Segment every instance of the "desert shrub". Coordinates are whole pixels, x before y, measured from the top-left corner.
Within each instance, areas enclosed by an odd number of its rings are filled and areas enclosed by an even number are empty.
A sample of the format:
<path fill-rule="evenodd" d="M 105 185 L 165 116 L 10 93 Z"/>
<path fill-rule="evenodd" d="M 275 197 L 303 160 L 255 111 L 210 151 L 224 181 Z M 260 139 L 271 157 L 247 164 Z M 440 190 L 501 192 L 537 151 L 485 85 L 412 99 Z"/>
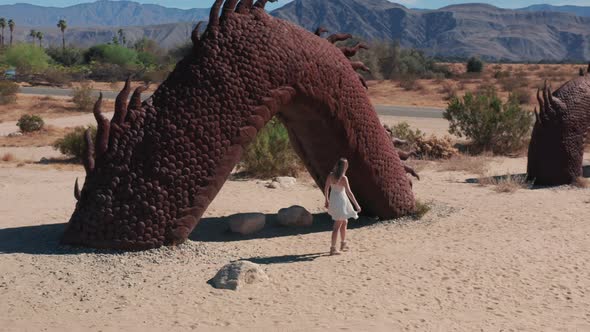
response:
<path fill-rule="evenodd" d="M 44 121 L 43 120 L 40 116 L 34 115 L 24 115 L 20 117 L 21 118 L 17 121 L 17 125 L 22 133 L 28 133 L 41 130 L 42 129 L 44 125 Z"/>
<path fill-rule="evenodd" d="M 133 65 L 138 63 L 138 55 L 136 51 L 120 45 L 112 44 L 101 44 L 89 48 L 84 55 L 84 59 L 86 63 L 90 63 L 95 62 L 125 66 Z"/>
<path fill-rule="evenodd" d="M 93 87 L 90 83 L 86 82 L 82 82 L 80 86 L 72 88 L 72 101 L 76 106 L 76 108 L 80 111 L 86 112 L 91 111 L 96 100 L 93 96 Z"/>
<path fill-rule="evenodd" d="M 453 142 L 451 138 L 447 136 L 443 137 L 438 137 L 434 135 L 427 136 L 429 137 L 423 136 L 418 138 L 415 143 L 417 157 L 421 159 L 448 159 L 458 154 L 459 152 L 454 146 Z"/>
<path fill-rule="evenodd" d="M 296 176 L 298 171 L 302 169 L 302 165 L 300 160 L 292 148 L 286 128 L 276 119 L 273 119 L 261 130 L 252 144 L 247 148 L 239 167 L 250 176 L 265 178 L 277 176 Z"/>
<path fill-rule="evenodd" d="M 16 68 L 19 74 L 28 74 L 41 72 L 48 67 L 50 58 L 42 48 L 29 44 L 18 44 L 6 50 L 3 57 L 4 62 Z"/>
<path fill-rule="evenodd" d="M 529 188 L 529 184 L 526 179 L 526 175 L 507 175 L 503 176 L 499 176 L 483 177 L 478 179 L 478 183 L 482 186 L 493 186 L 493 191 L 500 193 L 511 193 L 515 192 L 519 189 Z"/>
<path fill-rule="evenodd" d="M 0 81 L 0 105 L 3 105 L 13 103 L 16 101 L 16 96 L 20 89 L 19 85 L 13 82 L 9 81 Z"/>
<path fill-rule="evenodd" d="M 68 71 L 63 68 L 55 67 L 50 67 L 40 75 L 47 83 L 54 85 L 69 85 L 73 81 L 73 77 Z"/>
<path fill-rule="evenodd" d="M 53 143 L 53 148 L 59 151 L 63 154 L 77 159 L 81 161 L 83 157 L 86 150 L 85 131 L 89 128 L 94 141 L 96 134 L 96 127 L 91 126 L 86 128 L 84 127 L 77 127 L 71 132 L 66 135 L 62 138 L 57 140 Z"/>
<path fill-rule="evenodd" d="M 457 86 L 451 82 L 447 81 L 446 81 L 441 84 L 441 87 L 438 92 L 444 95 L 444 100 L 449 100 L 456 96 L 458 91 Z"/>
<path fill-rule="evenodd" d="M 458 153 L 457 149 L 454 148 L 452 140 L 448 137 L 439 138 L 434 135 L 428 136 L 418 129 L 412 129 L 410 125 L 406 122 L 401 122 L 396 125 L 391 127 L 386 125 L 384 126 L 386 130 L 392 138 L 396 138 L 407 141 L 403 149 L 415 151 L 416 158 L 421 159 L 446 159 L 450 158 Z"/>
<path fill-rule="evenodd" d="M 511 95 L 504 104 L 494 89 L 490 89 L 486 92 L 477 94 L 467 93 L 462 99 L 457 97 L 452 99 L 443 115 L 450 123 L 449 132 L 460 137 L 466 137 L 472 141 L 475 152 L 486 151 L 491 151 L 495 153 L 508 153 L 520 149 L 525 143 L 533 122 L 532 114 L 521 107 L 515 95 Z"/>
<path fill-rule="evenodd" d="M 528 79 L 526 77 L 518 75 L 513 76 L 515 77 L 507 77 L 499 79 L 498 82 L 504 91 L 510 92 L 515 90 L 519 88 L 523 88 L 528 87 L 529 83 Z"/>
<path fill-rule="evenodd" d="M 399 82 L 399 86 L 405 90 L 406 91 L 420 91 L 424 90 L 424 87 L 415 77 L 411 76 L 405 76 L 407 77 L 402 77 Z"/>
<path fill-rule="evenodd" d="M 530 65 L 528 68 L 529 71 L 536 71 L 541 69 L 541 66 L 537 64 L 533 64 L 535 65 Z"/>
<path fill-rule="evenodd" d="M 518 101 L 519 105 L 525 105 L 530 103 L 530 99 L 531 97 L 530 92 L 528 89 L 524 88 L 519 88 L 515 90 L 514 89 L 513 94 Z"/>
<path fill-rule="evenodd" d="M 472 57 L 467 61 L 466 68 L 468 73 L 480 73 L 482 72 L 484 68 L 484 64 L 482 60 L 476 57 Z"/>
<path fill-rule="evenodd" d="M 416 220 L 422 219 L 431 209 L 430 203 L 426 203 L 421 201 L 422 200 L 416 200 L 414 213 L 412 214 L 412 218 Z"/>
<path fill-rule="evenodd" d="M 64 50 L 63 48 L 59 47 L 51 47 L 47 49 L 46 48 L 46 52 L 55 62 L 64 66 L 72 66 L 81 65 L 84 61 L 84 57 L 83 50 L 78 48 L 72 47 L 68 47 Z"/>

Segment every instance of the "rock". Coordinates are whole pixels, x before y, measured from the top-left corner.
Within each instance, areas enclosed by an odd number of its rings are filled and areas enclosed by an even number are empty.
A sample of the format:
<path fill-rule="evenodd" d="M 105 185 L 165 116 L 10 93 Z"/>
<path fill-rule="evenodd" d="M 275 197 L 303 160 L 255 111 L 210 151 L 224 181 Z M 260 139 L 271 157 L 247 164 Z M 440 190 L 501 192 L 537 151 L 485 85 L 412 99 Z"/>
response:
<path fill-rule="evenodd" d="M 272 181 L 278 182 L 279 184 L 282 188 L 286 188 L 291 187 L 297 183 L 296 179 L 292 177 L 277 177 Z"/>
<path fill-rule="evenodd" d="M 9 133 L 8 136 L 9 137 L 16 137 L 23 136 L 23 133 L 21 132 L 11 132 L 13 133 Z"/>
<path fill-rule="evenodd" d="M 279 183 L 275 181 L 273 181 L 267 184 L 267 188 L 276 189 L 280 188 L 281 187 Z"/>
<path fill-rule="evenodd" d="M 241 214 L 236 214 L 228 217 L 228 221 L 231 232 L 238 233 L 244 235 L 252 234 L 261 230 L 265 226 L 265 222 L 266 216 L 261 213 L 245 213 Z"/>
<path fill-rule="evenodd" d="M 41 164 L 46 165 L 50 163 L 50 160 L 48 158 L 42 157 L 39 162 Z"/>
<path fill-rule="evenodd" d="M 269 279 L 263 269 L 257 264 L 247 261 L 237 261 L 226 265 L 209 281 L 216 289 L 224 289 L 237 290 L 243 286 L 258 283 L 267 282 Z"/>
<path fill-rule="evenodd" d="M 277 217 L 278 223 L 284 226 L 294 226 L 307 227 L 313 225 L 313 217 L 311 213 L 307 211 L 304 207 L 298 206 L 290 206 L 292 207 L 280 209 Z"/>

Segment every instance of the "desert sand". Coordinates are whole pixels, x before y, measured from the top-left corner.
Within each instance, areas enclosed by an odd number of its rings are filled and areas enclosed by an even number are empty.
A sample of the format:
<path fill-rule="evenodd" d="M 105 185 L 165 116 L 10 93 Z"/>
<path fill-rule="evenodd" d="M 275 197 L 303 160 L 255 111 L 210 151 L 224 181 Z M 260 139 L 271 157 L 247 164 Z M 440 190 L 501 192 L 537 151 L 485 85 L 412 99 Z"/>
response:
<path fill-rule="evenodd" d="M 483 176 L 525 173 L 526 158 L 487 157 L 443 162 L 413 162 L 423 180 L 414 182 L 416 197 L 432 208 L 420 221 L 407 218 L 391 221 L 360 220 L 350 223 L 349 242 L 353 250 L 340 256 L 327 257 L 331 223 L 324 211 L 322 193 L 305 174 L 289 189 L 268 189 L 265 180 L 229 180 L 187 243 L 180 246 L 135 253 L 121 253 L 58 246 L 59 238 L 74 208 L 73 185 L 76 178 L 84 179 L 83 167 L 72 164 L 38 163 L 41 158 L 60 158 L 60 154 L 49 146 L 0 147 L 0 156 L 10 153 L 14 159 L 0 163 L 0 331 L 278 331 L 403 331 L 590 331 L 590 190 L 568 186 L 533 189 L 522 188 L 510 193 L 497 193 L 492 186 L 480 186 L 472 180 Z M 314 214 L 314 227 L 294 229 L 270 227 L 251 237 L 228 234 L 225 216 L 242 212 L 264 212 L 271 221 L 279 209 L 300 204 Z M 206 282 L 226 263 L 244 259 L 262 265 L 271 282 L 245 287 L 237 291 L 215 289 Z M 404 121 L 428 134 L 445 135 L 448 127 L 446 120 L 381 116 L 382 123 L 393 124 Z M 92 115 L 58 111 L 46 120 L 52 126 L 63 129 L 92 123 Z M 14 116 L 8 116 L 0 126 L 0 136 L 15 131 Z"/>
<path fill-rule="evenodd" d="M 422 181 L 414 181 L 416 197 L 433 208 L 422 220 L 373 221 L 364 219 L 351 223 L 350 240 L 352 251 L 337 257 L 327 257 L 330 223 L 323 211 L 323 194 L 305 177 L 290 189 L 268 189 L 262 180 L 232 180 L 227 183 L 188 242 L 176 248 L 167 248 L 137 253 L 114 253 L 57 246 L 59 237 L 74 206 L 72 188 L 75 177 L 83 178 L 83 168 L 76 166 L 69 170 L 57 170 L 51 165 L 0 163 L 0 331 L 151 331 L 174 330 L 225 331 L 311 331 L 342 330 L 367 331 L 417 330 L 426 331 L 590 331 L 590 190 L 565 186 L 551 189 L 520 189 L 513 193 L 496 193 L 491 188 L 465 182 L 476 174 L 444 171 L 438 163 L 428 162 L 421 165 Z M 271 215 L 292 204 L 300 204 L 315 214 L 315 225 L 309 229 L 270 228 L 253 237 L 245 238 L 227 233 L 223 217 L 234 213 L 258 211 Z M 224 264 L 244 258 L 262 265 L 271 279 L 270 283 L 254 285 L 236 291 L 216 290 L 206 283 Z M 526 159 L 491 158 L 488 174 L 495 175 L 524 172 Z"/>

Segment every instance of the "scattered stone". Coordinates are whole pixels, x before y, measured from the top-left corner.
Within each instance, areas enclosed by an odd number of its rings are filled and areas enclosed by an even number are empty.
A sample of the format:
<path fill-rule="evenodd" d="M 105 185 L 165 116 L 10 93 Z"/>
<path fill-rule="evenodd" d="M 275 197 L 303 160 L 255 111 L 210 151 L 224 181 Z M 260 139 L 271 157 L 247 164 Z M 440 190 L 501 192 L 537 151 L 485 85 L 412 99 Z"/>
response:
<path fill-rule="evenodd" d="M 39 162 L 41 164 L 46 165 L 50 163 L 50 160 L 48 158 L 44 157 L 42 157 Z"/>
<path fill-rule="evenodd" d="M 226 265 L 209 281 L 216 289 L 224 289 L 237 290 L 243 286 L 252 284 L 265 282 L 269 280 L 268 276 L 259 265 L 248 261 L 237 261 Z"/>
<path fill-rule="evenodd" d="M 293 177 L 277 177 L 272 181 L 278 182 L 281 187 L 286 188 L 291 187 L 296 184 L 297 180 Z"/>
<path fill-rule="evenodd" d="M 244 213 L 242 214 L 236 214 L 228 217 L 228 221 L 230 229 L 232 232 L 241 234 L 246 235 L 254 233 L 259 231 L 264 228 L 266 216 L 261 213 Z"/>
<path fill-rule="evenodd" d="M 13 133 L 9 133 L 8 136 L 9 137 L 16 137 L 23 136 L 23 133 L 21 132 L 11 132 Z"/>
<path fill-rule="evenodd" d="M 274 189 L 279 189 L 281 187 L 279 183 L 275 181 L 273 181 L 267 184 L 267 188 Z"/>
<path fill-rule="evenodd" d="M 299 206 L 290 206 L 292 207 L 280 209 L 277 217 L 278 223 L 284 226 L 292 226 L 307 227 L 313 225 L 313 218 L 312 214 L 303 207 Z"/>

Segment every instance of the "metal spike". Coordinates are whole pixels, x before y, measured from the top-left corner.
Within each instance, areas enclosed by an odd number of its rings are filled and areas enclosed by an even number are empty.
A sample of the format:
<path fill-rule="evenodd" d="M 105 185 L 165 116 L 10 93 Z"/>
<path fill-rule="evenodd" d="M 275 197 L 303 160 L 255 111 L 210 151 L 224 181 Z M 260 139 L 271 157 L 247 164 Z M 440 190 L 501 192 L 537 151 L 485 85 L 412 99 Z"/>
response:
<path fill-rule="evenodd" d="M 111 123 L 114 124 L 121 125 L 126 117 L 128 104 L 129 95 L 131 91 L 131 77 L 128 77 L 125 83 L 125 86 L 117 96 L 115 102 L 115 111 Z"/>
<path fill-rule="evenodd" d="M 214 4 L 212 6 L 210 13 L 210 17 L 208 27 L 215 27 L 219 25 L 219 14 L 223 0 L 215 0 Z"/>
<path fill-rule="evenodd" d="M 196 25 L 191 34 L 191 40 L 194 46 L 198 45 L 198 44 L 200 40 L 200 29 L 203 23 L 203 21 L 199 21 Z"/>
<path fill-rule="evenodd" d="M 94 152 L 94 146 L 92 138 L 92 134 L 90 129 L 85 130 L 84 140 L 85 138 L 86 147 L 84 153 L 84 158 L 83 162 L 86 173 L 86 174 L 90 174 L 94 169 L 95 167 Z"/>
<path fill-rule="evenodd" d="M 327 40 L 332 43 L 335 43 L 339 41 L 343 41 L 352 38 L 352 35 L 350 34 L 345 34 L 342 33 L 338 34 L 334 34 L 328 37 Z"/>
<path fill-rule="evenodd" d="M 366 72 L 370 72 L 370 69 L 364 65 L 365 64 L 359 61 L 354 61 L 356 62 L 351 62 L 351 65 L 354 70 L 361 70 Z"/>
<path fill-rule="evenodd" d="M 238 4 L 236 8 L 236 12 L 240 14 L 245 14 L 249 13 L 252 8 L 253 4 L 253 0 L 241 0 Z"/>
<path fill-rule="evenodd" d="M 79 201 L 81 197 L 81 195 L 78 183 L 78 179 L 77 177 L 75 181 L 74 192 L 74 197 L 75 197 L 77 201 Z"/>
<path fill-rule="evenodd" d="M 103 95 L 101 91 L 99 98 L 95 104 L 93 112 L 97 123 L 97 132 L 95 150 L 96 158 L 100 157 L 104 153 L 108 150 L 108 145 L 110 129 L 110 123 L 107 118 L 102 115 L 101 107 L 102 105 Z"/>
<path fill-rule="evenodd" d="M 238 0 L 226 0 L 223 6 L 221 17 L 223 18 L 227 18 L 230 14 L 235 12 L 236 6 L 238 2 Z"/>
<path fill-rule="evenodd" d="M 314 35 L 321 36 L 322 33 L 328 32 L 328 30 L 320 26 L 320 27 L 317 28 L 314 33 L 316 34 Z"/>
<path fill-rule="evenodd" d="M 254 5 L 255 8 L 259 8 L 264 9 L 266 4 L 269 1 L 267 0 L 257 0 L 255 4 Z"/>

